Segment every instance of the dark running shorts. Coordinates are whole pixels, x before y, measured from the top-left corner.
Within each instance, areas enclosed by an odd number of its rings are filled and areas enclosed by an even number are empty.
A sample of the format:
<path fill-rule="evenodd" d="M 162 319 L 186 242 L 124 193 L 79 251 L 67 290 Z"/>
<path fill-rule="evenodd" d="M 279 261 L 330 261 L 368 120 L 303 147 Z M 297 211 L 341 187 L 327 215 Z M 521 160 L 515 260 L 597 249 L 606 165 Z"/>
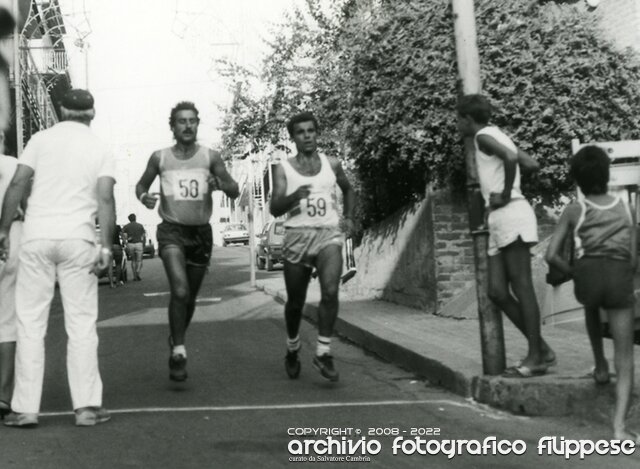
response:
<path fill-rule="evenodd" d="M 607 309 L 619 309 L 632 307 L 634 303 L 634 293 L 633 272 L 630 262 L 601 257 L 584 257 L 576 261 L 573 272 L 574 284 L 574 292 L 577 300 L 582 304 L 588 307 L 601 307 Z"/>
<path fill-rule="evenodd" d="M 170 246 L 176 246 L 184 253 L 187 264 L 202 266 L 209 266 L 213 243 L 211 226 L 209 224 L 193 226 L 181 225 L 171 223 L 164 221 L 157 226 L 157 238 L 160 257 L 162 257 L 163 250 Z"/>

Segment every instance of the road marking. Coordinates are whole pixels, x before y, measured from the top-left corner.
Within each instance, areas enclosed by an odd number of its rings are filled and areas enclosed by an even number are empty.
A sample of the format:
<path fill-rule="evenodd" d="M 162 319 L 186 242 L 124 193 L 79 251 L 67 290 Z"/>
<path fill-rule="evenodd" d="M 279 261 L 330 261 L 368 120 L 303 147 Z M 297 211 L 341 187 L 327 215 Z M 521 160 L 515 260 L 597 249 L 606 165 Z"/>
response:
<path fill-rule="evenodd" d="M 222 301 L 222 298 L 218 297 L 207 297 L 203 298 L 198 298 L 195 303 L 202 302 L 218 302 Z M 152 297 L 169 296 L 171 292 L 151 292 L 142 294 L 146 297 Z"/>
<path fill-rule="evenodd" d="M 208 297 L 197 303 L 197 307 L 193 322 L 198 323 L 281 318 L 282 314 L 282 307 L 264 294 L 257 291 L 251 294 L 227 299 L 216 301 L 218 297 Z M 144 309 L 102 320 L 97 323 L 99 328 L 159 325 L 167 325 L 167 307 L 161 307 Z M 219 306 L 224 303 L 224 308 Z"/>
<path fill-rule="evenodd" d="M 206 297 L 204 298 L 200 298 L 196 299 L 196 303 L 207 302 L 221 302 L 223 298 L 219 297 Z"/>
<path fill-rule="evenodd" d="M 576 317 L 578 318 L 559 320 L 557 320 L 552 323 L 546 324 L 544 325 L 555 326 L 561 324 L 563 324 L 580 321 L 584 321 L 584 317 Z"/>
<path fill-rule="evenodd" d="M 207 406 L 185 407 L 153 407 L 120 409 L 108 410 L 112 414 L 160 413 L 175 412 L 219 412 L 242 411 L 281 410 L 291 410 L 348 407 L 391 406 L 403 406 L 429 404 L 436 405 L 448 405 L 454 407 L 466 408 L 486 415 L 486 410 L 480 408 L 475 404 L 443 399 L 436 399 L 432 400 L 396 400 L 382 401 L 310 403 L 294 404 L 254 405 L 230 406 Z M 72 415 L 74 412 L 45 412 L 38 415 L 42 417 L 50 417 Z"/>

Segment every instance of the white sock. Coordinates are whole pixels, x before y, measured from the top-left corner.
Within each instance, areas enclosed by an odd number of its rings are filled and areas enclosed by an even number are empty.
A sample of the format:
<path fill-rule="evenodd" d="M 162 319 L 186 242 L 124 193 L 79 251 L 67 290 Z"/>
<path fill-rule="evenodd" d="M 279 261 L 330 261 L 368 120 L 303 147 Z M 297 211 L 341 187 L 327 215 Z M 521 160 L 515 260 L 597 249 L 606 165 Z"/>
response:
<path fill-rule="evenodd" d="M 297 351 L 299 350 L 301 346 L 300 341 L 300 337 L 298 334 L 295 338 L 291 339 L 292 338 L 287 338 L 287 347 L 288 351 Z"/>
<path fill-rule="evenodd" d="M 329 337 L 318 336 L 317 343 L 317 347 L 316 354 L 317 356 L 321 356 L 326 354 L 330 354 L 330 350 L 331 338 Z"/>
<path fill-rule="evenodd" d="M 176 356 L 177 355 L 181 355 L 186 358 L 187 356 L 187 354 L 186 349 L 184 345 L 176 345 L 178 346 L 174 346 L 172 350 L 172 355 Z"/>

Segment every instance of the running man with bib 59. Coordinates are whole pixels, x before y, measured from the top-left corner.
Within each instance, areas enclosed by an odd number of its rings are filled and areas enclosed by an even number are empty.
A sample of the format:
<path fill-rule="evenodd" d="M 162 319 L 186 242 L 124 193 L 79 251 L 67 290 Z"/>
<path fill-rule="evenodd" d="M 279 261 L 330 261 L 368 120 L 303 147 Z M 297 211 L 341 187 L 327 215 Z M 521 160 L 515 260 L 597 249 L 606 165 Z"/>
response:
<path fill-rule="evenodd" d="M 149 209 L 154 209 L 159 197 L 147 192 L 156 177 L 160 177 L 160 199 L 159 214 L 163 221 L 158 226 L 157 232 L 158 248 L 170 285 L 169 323 L 170 331 L 169 341 L 171 352 L 169 361 L 170 379 L 181 382 L 187 378 L 185 336 L 195 310 L 196 298 L 209 264 L 213 245 L 210 221 L 212 213 L 212 191 L 221 190 L 232 199 L 239 195 L 238 185 L 228 173 L 219 153 L 196 143 L 199 123 L 198 111 L 192 102 L 180 102 L 171 111 L 169 123 L 176 142 L 174 146 L 156 151 L 151 155 L 146 169 L 136 186 L 136 196 Z"/>
<path fill-rule="evenodd" d="M 301 367 L 298 355 L 300 344 L 299 330 L 308 287 L 313 267 L 317 269 L 321 290 L 321 299 L 318 311 L 318 340 L 313 365 L 328 380 L 335 381 L 339 379 L 330 350 L 331 337 L 338 312 L 338 290 L 343 266 L 342 251 L 344 232 L 351 236 L 354 230 L 353 213 L 355 206 L 355 194 L 338 159 L 317 153 L 318 124 L 312 113 L 301 113 L 292 117 L 287 125 L 288 131 L 297 148 L 297 155 L 281 163 L 274 171 L 274 184 L 270 210 L 275 217 L 287 214 L 283 244 L 284 274 L 287 293 L 287 302 L 285 306 L 285 317 L 288 337 L 285 367 L 288 376 L 293 379 L 298 377 Z M 341 228 L 337 205 L 336 183 L 342 191 L 344 198 L 344 218 Z"/>

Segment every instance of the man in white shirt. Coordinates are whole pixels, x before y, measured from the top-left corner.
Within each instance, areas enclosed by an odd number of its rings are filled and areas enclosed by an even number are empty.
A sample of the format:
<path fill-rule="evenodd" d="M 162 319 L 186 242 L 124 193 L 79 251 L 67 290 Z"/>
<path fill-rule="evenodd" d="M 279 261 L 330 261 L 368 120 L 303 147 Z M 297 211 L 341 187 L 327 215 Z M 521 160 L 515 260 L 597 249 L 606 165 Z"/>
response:
<path fill-rule="evenodd" d="M 37 426 L 43 384 L 45 355 L 44 340 L 56 277 L 59 283 L 68 338 L 67 355 L 67 369 L 76 426 L 91 426 L 108 420 L 110 416 L 102 406 L 102 383 L 98 369 L 97 346 L 97 277 L 89 273 L 105 271 L 111 262 L 111 247 L 115 217 L 113 190 L 115 182 L 115 160 L 107 147 L 94 135 L 88 126 L 95 115 L 93 96 L 86 90 L 69 90 L 61 102 L 62 122 L 33 136 L 18 161 L 18 167 L 5 196 L 0 219 L 0 254 L 7 251 L 9 242 L 9 229 L 20 200 L 29 182 L 33 178 L 20 249 L 16 295 L 16 313 L 18 318 L 15 385 L 11 406 L 13 411 L 5 421 L 5 425 L 15 427 Z M 94 221 L 97 215 L 101 228 L 101 251 L 97 251 Z"/>

